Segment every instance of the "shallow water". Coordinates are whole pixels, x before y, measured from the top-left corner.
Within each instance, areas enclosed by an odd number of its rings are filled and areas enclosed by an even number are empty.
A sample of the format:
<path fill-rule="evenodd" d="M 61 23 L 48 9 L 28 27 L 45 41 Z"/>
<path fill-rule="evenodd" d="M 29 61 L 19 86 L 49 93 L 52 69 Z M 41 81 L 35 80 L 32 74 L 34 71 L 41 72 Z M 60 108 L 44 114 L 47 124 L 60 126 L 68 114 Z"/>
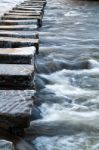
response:
<path fill-rule="evenodd" d="M 31 137 L 31 140 L 27 139 L 25 145 L 24 142 L 20 142 L 17 146 L 17 148 L 22 150 L 22 145 L 24 145 L 23 149 L 27 149 L 46 150 L 99 150 L 99 85 L 99 31 L 99 2 L 92 1 L 58 0 L 49 0 L 46 7 L 45 14 L 43 21 L 43 27 L 39 30 L 41 43 L 40 48 L 40 53 L 38 57 L 37 63 L 38 67 L 37 74 L 35 79 L 37 90 L 35 97 L 35 103 L 41 111 L 42 119 L 31 122 L 31 127 L 33 132 L 36 136 L 35 139 Z"/>

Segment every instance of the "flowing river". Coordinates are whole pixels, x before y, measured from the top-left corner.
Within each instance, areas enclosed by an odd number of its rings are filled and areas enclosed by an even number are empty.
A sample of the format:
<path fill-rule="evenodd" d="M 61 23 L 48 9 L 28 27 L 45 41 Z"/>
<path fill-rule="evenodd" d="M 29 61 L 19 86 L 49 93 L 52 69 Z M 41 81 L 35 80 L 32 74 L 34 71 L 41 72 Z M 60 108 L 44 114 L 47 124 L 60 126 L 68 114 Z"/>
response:
<path fill-rule="evenodd" d="M 99 1 L 73 0 L 48 0 L 43 21 L 43 27 L 39 30 L 40 36 L 40 53 L 37 60 L 37 72 L 35 80 L 37 90 L 35 94 L 35 104 L 41 113 L 42 118 L 31 122 L 31 127 L 35 136 L 33 137 L 22 140 L 16 146 L 18 150 L 99 150 L 99 31 Z M 0 3 L 0 7 L 4 6 L 3 13 L 9 7 L 8 3 L 10 0 L 2 0 Z M 14 1 L 11 0 L 10 6 L 11 7 L 15 5 L 18 0 Z M 0 11 L 2 14 L 2 8 Z"/>

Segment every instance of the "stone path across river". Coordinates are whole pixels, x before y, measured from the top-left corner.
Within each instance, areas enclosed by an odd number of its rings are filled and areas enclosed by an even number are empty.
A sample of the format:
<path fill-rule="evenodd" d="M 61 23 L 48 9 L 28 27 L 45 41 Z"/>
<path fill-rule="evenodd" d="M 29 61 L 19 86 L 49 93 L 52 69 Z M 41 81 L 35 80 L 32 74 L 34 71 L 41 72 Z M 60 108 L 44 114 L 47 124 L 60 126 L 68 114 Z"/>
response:
<path fill-rule="evenodd" d="M 27 0 L 22 3 L 18 5 L 8 12 L 5 13 L 0 19 L 0 94 L 0 128 L 2 128 L 9 131 L 15 133 L 16 135 L 18 131 L 23 132 L 24 128 L 28 127 L 30 123 L 31 113 L 33 106 L 33 96 L 35 88 L 34 80 L 35 72 L 35 63 L 36 55 L 38 54 L 39 50 L 39 36 L 37 32 L 37 31 L 42 25 L 42 21 L 44 13 L 44 9 L 46 4 L 46 0 Z M 5 149 L 9 150 L 13 150 L 12 145 L 10 149 L 9 148 L 10 143 L 8 143 L 8 148 Z M 5 143 L 3 144 L 6 144 L 6 140 Z M 28 94 L 31 93 L 33 94 Z"/>

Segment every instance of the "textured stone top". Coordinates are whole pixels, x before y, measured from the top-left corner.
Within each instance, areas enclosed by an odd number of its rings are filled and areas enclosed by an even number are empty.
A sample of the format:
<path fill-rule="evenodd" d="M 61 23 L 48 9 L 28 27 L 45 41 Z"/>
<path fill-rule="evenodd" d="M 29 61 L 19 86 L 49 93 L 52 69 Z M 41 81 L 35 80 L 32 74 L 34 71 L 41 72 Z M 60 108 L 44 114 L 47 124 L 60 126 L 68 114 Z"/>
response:
<path fill-rule="evenodd" d="M 28 47 L 14 48 L 0 48 L 0 55 L 5 55 L 3 54 L 8 55 L 24 55 L 29 56 L 32 55 L 33 57 L 36 52 L 36 50 L 34 46 L 30 46 L 32 47 Z"/>
<path fill-rule="evenodd" d="M 0 90 L 0 127 L 7 128 L 12 127 L 16 127 L 23 128 L 28 126 L 30 122 L 30 118 L 33 105 L 33 100 L 32 96 L 34 95 L 34 91 L 32 90 L 27 90 L 23 91 L 17 90 Z"/>
<path fill-rule="evenodd" d="M 20 65 L 12 64 L 14 65 L 6 64 L 0 64 L 0 77 L 2 75 L 6 76 L 4 75 L 8 75 L 11 76 L 9 75 L 14 76 L 27 76 L 31 75 L 34 71 L 34 66 L 32 65 Z"/>

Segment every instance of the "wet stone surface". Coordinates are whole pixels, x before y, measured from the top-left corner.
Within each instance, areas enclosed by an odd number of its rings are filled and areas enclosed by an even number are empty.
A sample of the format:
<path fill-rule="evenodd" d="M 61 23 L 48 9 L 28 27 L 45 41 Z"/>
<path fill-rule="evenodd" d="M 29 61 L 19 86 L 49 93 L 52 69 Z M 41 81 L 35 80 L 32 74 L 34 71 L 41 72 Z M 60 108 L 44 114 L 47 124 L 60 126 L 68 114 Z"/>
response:
<path fill-rule="evenodd" d="M 32 34 L 31 31 L 10 31 L 0 30 L 0 37 L 9 37 L 22 38 L 36 38 L 40 36 L 38 34 L 35 30 Z"/>
<path fill-rule="evenodd" d="M 0 67 L 0 89 L 33 89 L 34 87 L 33 79 L 34 77 L 34 69 L 33 65 L 20 65 L 12 64 L 14 65 L 8 64 L 1 64 Z"/>
<path fill-rule="evenodd" d="M 7 37 L 0 37 L 0 48 L 15 48 L 22 47 L 31 46 L 35 46 L 37 51 L 38 51 L 39 47 L 39 39 L 35 39 L 23 38 L 19 38 L 9 37 L 11 38 Z"/>
<path fill-rule="evenodd" d="M 12 15 L 8 14 L 10 15 L 6 15 L 1 18 L 3 19 L 7 19 L 20 20 L 26 19 L 26 20 L 30 19 L 28 20 L 33 19 L 41 19 L 42 17 L 38 15 L 37 16 L 33 15 L 35 16 L 32 15 L 32 16 L 25 15 L 27 16 L 19 15 Z"/>
<path fill-rule="evenodd" d="M 18 7 L 20 8 L 15 8 L 12 10 L 18 10 L 31 11 L 42 11 L 44 9 L 40 8 L 30 8 Z"/>
<path fill-rule="evenodd" d="M 12 142 L 11 142 L 4 140 L 0 140 L 0 150 L 14 150 L 14 148 Z"/>
<path fill-rule="evenodd" d="M 35 54 L 36 52 L 35 47 L 24 47 L 22 48 L 7 48 L 9 49 L 5 48 L 0 48 L 0 63 L 5 64 L 3 63 L 12 64 L 33 64 L 34 67 L 35 61 Z"/>
<path fill-rule="evenodd" d="M 26 25 L 29 24 L 27 25 L 34 24 L 34 25 L 31 26 L 34 26 L 35 24 L 35 19 L 34 21 L 33 19 L 27 20 L 25 19 L 21 20 L 17 20 L 9 19 L 11 20 L 6 19 L 4 20 L 0 20 L 0 25 Z M 25 26 L 24 29 L 22 30 L 25 30 Z M 35 29 L 35 27 L 32 28 Z M 20 30 L 20 28 L 17 29 Z M 24 12 L 25 14 L 25 11 Z M 19 26 L 19 27 L 20 27 L 21 26 Z"/>
<path fill-rule="evenodd" d="M 22 31 L 28 30 L 26 31 L 32 30 L 36 30 L 37 29 L 36 25 L 11 25 L 13 26 L 9 25 L 11 26 L 5 25 L 0 25 L 0 30 L 6 30 L 7 31 L 12 30 L 16 31 L 19 30 L 17 31 L 24 30 Z M 18 18 L 18 21 L 14 20 L 16 21 L 12 20 L 12 24 L 14 21 L 14 23 L 18 23 L 19 20 Z M 27 18 L 22 18 L 22 20 L 24 23 L 23 19 L 24 20 Z M 9 18 L 6 19 L 9 20 Z M 30 17 L 29 21 L 31 19 Z M 6 22 L 5 20 L 4 22 Z M 13 18 L 12 17 L 12 19 L 13 19 Z M 10 22 L 11 24 L 11 21 Z"/>
<path fill-rule="evenodd" d="M 32 90 L 26 90 L 22 91 L 18 90 L 0 90 L 0 127 L 8 129 L 11 128 L 24 128 L 29 126 L 31 113 L 33 106 L 33 98 L 32 98 L 34 95 L 34 91 Z"/>

